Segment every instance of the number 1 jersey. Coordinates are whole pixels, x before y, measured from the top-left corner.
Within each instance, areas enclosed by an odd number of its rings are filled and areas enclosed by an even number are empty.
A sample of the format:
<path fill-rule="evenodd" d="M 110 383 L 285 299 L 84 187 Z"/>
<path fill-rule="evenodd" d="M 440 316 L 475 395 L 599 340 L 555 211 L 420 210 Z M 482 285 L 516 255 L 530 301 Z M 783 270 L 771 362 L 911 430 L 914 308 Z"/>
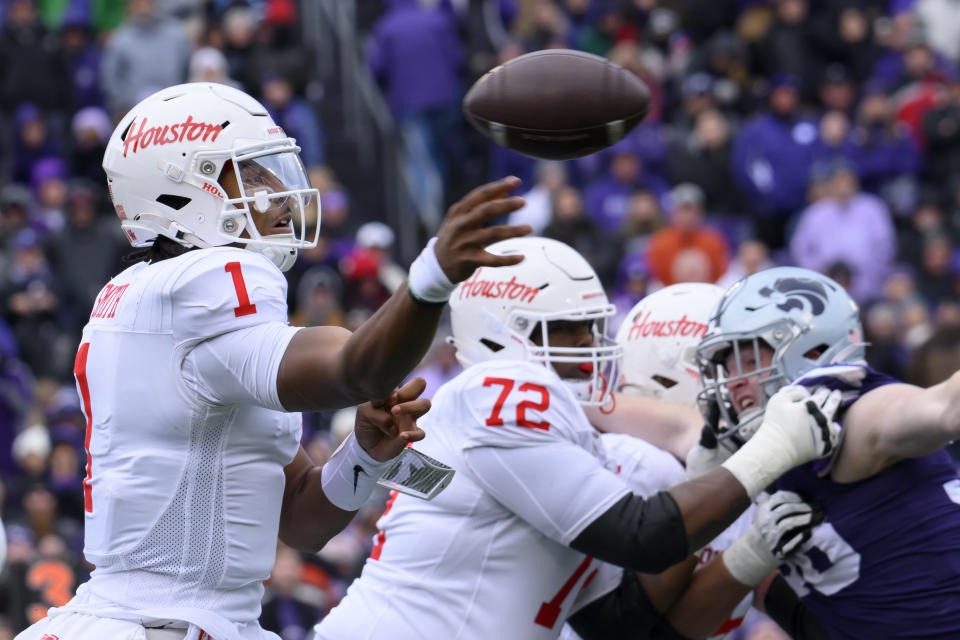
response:
<path fill-rule="evenodd" d="M 299 444 L 301 416 L 284 412 L 277 396 L 276 378 L 280 360 L 296 329 L 287 325 L 286 282 L 279 270 L 263 256 L 247 250 L 225 247 L 195 251 L 153 264 L 139 263 L 123 271 L 101 290 L 84 333 L 75 364 L 77 384 L 87 421 L 85 497 L 85 558 L 97 566 L 89 581 L 64 609 L 122 618 L 124 611 L 141 611 L 138 619 L 165 616 L 195 622 L 193 611 L 212 611 L 233 623 L 257 621 L 263 584 L 273 564 L 284 481 L 283 467 L 293 459 Z"/>

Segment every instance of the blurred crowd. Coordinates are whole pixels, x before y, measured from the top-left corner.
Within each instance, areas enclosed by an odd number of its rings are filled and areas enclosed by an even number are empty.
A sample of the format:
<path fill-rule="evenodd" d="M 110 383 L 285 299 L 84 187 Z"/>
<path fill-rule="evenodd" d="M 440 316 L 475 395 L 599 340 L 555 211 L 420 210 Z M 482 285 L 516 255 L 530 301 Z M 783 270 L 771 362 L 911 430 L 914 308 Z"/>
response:
<path fill-rule="evenodd" d="M 361 49 L 394 117 L 417 203 L 443 207 L 485 179 L 514 173 L 523 179 L 527 206 L 510 217 L 575 247 L 593 263 L 622 315 L 649 291 L 680 281 L 731 282 L 770 265 L 793 264 L 825 272 L 845 286 L 862 306 L 870 364 L 915 384 L 932 385 L 960 367 L 960 1 L 948 0 L 365 0 L 356 4 Z M 160 87 L 194 79 L 237 85 L 263 102 L 280 125 L 299 142 L 311 182 L 322 194 L 321 240 L 288 274 L 292 323 L 355 327 L 378 308 L 405 277 L 395 253 L 394 232 L 371 211 L 350 212 L 351 198 L 336 176 L 338 160 L 324 152 L 340 131 L 320 121 L 323 85 L 302 32 L 301 3 L 294 0 L 0 0 L 0 504 L 10 543 L 7 567 L 0 576 L 0 640 L 69 598 L 91 568 L 82 559 L 84 420 L 72 381 L 73 357 L 93 299 L 129 252 L 106 193 L 100 160 L 114 123 L 132 104 Z M 491 144 L 466 124 L 458 109 L 467 87 L 490 68 L 531 50 L 554 47 L 575 48 L 608 57 L 643 78 L 654 96 L 650 117 L 620 143 L 594 156 L 561 163 L 539 162 Z M 306 556 L 281 546 L 265 599 L 262 623 L 288 640 L 296 640 L 339 599 L 374 543 L 380 498 L 318 555 Z M 349 411 L 305 416 L 303 446 L 321 463 L 353 424 Z M 439 339 L 418 374 L 427 377 L 429 394 L 459 371 L 451 347 Z M 762 620 L 743 629 L 742 638 L 776 637 Z"/>

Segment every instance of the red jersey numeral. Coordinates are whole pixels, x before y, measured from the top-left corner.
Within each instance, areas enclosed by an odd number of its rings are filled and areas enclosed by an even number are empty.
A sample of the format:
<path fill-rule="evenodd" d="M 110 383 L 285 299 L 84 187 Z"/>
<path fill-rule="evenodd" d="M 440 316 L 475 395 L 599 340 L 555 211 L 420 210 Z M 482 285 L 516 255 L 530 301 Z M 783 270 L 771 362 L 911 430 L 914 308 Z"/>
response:
<path fill-rule="evenodd" d="M 552 629 L 556 624 L 561 613 L 564 600 L 568 597 L 574 586 L 589 567 L 592 558 L 587 555 L 568 580 L 563 584 L 555 596 L 548 602 L 543 602 L 534 620 L 536 624 Z M 584 587 L 590 582 L 597 573 L 597 569 L 594 570 L 584 583 Z"/>
<path fill-rule="evenodd" d="M 373 560 L 379 560 L 381 555 L 386 536 L 386 532 L 381 530 L 377 533 L 376 542 L 371 552 L 370 558 Z M 398 491 L 391 491 L 384 510 L 381 517 L 387 515 L 390 511 L 398 495 Z"/>
<path fill-rule="evenodd" d="M 544 420 L 540 421 L 531 421 L 526 418 L 526 411 L 530 409 L 541 412 L 545 411 L 549 408 L 550 398 L 548 389 L 542 385 L 526 382 L 518 386 L 518 391 L 523 392 L 533 391 L 539 393 L 539 402 L 531 400 L 521 400 L 516 407 L 516 424 L 522 427 L 549 430 L 549 422 Z M 485 424 L 489 426 L 503 426 L 504 422 L 500 415 L 504 405 L 515 384 L 515 380 L 495 377 L 486 377 L 483 383 L 484 388 L 495 385 L 503 387 Z"/>
<path fill-rule="evenodd" d="M 225 264 L 225 271 L 231 273 L 238 301 L 238 306 L 234 308 L 235 317 L 239 317 L 256 313 L 257 309 L 255 304 L 251 304 L 249 298 L 241 269 L 241 264 L 238 260 Z"/>
<path fill-rule="evenodd" d="M 520 385 L 519 391 L 523 392 L 528 391 L 537 391 L 540 395 L 540 403 L 525 400 L 517 404 L 516 420 L 518 425 L 525 427 L 545 430 L 549 430 L 549 422 L 545 421 L 532 422 L 526 419 L 526 409 L 532 409 L 541 412 L 546 411 L 549 407 L 550 396 L 548 390 L 544 387 L 540 385 L 528 382 Z"/>
<path fill-rule="evenodd" d="M 91 486 L 92 474 L 92 457 L 90 451 L 90 447 L 92 427 L 92 413 L 90 395 L 86 369 L 90 343 L 88 342 L 80 345 L 75 361 L 74 374 L 80 391 L 83 408 L 86 420 L 86 428 L 84 445 L 86 454 L 86 475 L 82 482 L 84 505 L 85 512 L 92 513 L 92 490 Z"/>
<path fill-rule="evenodd" d="M 486 426 L 503 426 L 504 423 L 500 415 L 503 406 L 508 396 L 514 385 L 514 381 L 509 379 L 493 377 L 487 377 L 483 383 L 484 388 L 493 385 L 501 385 L 503 388 L 496 401 L 490 416 L 486 420 Z"/>

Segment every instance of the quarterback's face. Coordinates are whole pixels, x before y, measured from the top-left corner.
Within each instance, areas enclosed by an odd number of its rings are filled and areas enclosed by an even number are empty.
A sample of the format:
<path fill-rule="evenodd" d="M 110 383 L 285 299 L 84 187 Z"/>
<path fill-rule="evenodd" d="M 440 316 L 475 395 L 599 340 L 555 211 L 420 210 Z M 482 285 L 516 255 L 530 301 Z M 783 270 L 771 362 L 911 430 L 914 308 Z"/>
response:
<path fill-rule="evenodd" d="M 221 183 L 229 198 L 236 198 L 261 194 L 262 200 L 251 203 L 252 218 L 260 235 L 265 236 L 280 234 L 290 234 L 293 230 L 293 212 L 290 208 L 296 198 L 284 197 L 271 197 L 271 195 L 291 190 L 276 173 L 262 163 L 254 161 L 240 161 L 239 171 L 242 189 L 238 185 L 233 168 L 222 173 Z"/>
<path fill-rule="evenodd" d="M 752 342 L 746 341 L 739 344 L 739 365 L 735 353 L 732 348 L 724 363 L 727 375 L 738 378 L 727 383 L 727 388 L 730 394 L 730 398 L 737 413 L 741 415 L 752 407 L 761 405 L 762 391 L 760 385 L 760 376 L 767 377 L 773 373 L 769 369 L 772 364 L 774 352 L 770 347 L 763 343 L 759 343 L 759 349 L 754 349 Z M 756 375 L 749 375 L 759 369 L 766 369 L 765 373 Z"/>

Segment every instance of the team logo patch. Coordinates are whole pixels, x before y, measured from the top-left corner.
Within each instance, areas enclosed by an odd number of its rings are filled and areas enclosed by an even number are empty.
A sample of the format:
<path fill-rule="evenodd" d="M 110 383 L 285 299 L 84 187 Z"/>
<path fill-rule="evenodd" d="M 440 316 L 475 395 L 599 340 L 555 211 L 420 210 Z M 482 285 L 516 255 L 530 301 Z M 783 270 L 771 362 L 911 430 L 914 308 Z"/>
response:
<path fill-rule="evenodd" d="M 796 309 L 805 310 L 809 305 L 809 311 L 816 316 L 824 312 L 828 298 L 828 294 L 823 284 L 815 280 L 800 278 L 781 278 L 775 282 L 773 288 L 765 287 L 758 291 L 761 296 L 772 299 L 778 309 L 786 312 Z"/>

